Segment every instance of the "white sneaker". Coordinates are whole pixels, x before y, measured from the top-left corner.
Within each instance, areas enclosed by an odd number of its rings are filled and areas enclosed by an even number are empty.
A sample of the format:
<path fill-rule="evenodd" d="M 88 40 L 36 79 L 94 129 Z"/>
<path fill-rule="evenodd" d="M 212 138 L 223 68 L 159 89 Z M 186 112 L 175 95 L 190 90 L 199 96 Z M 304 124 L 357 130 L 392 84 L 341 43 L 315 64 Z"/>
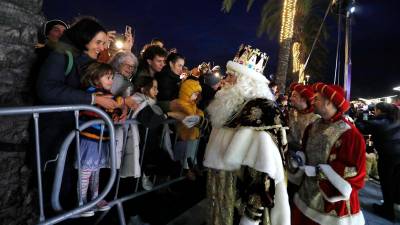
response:
<path fill-rule="evenodd" d="M 95 212 L 94 214 L 94 210 L 89 210 L 84 212 L 83 212 L 79 215 L 82 217 L 90 217 L 94 216 Z"/>
<path fill-rule="evenodd" d="M 102 200 L 95 206 L 97 206 L 97 210 L 100 211 L 108 211 L 111 207 L 109 206 L 107 201 L 103 200 Z"/>
<path fill-rule="evenodd" d="M 144 190 L 148 190 L 147 191 L 152 189 L 154 185 L 153 184 L 149 179 L 149 177 L 144 174 L 143 173 L 142 180 L 142 186 Z"/>

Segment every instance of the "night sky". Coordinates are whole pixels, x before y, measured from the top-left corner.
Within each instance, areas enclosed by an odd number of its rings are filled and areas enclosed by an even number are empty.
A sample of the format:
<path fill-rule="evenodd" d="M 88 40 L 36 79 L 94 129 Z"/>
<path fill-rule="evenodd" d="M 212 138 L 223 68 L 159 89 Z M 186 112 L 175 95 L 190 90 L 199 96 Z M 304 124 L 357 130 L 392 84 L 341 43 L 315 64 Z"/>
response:
<path fill-rule="evenodd" d="M 139 52 L 142 46 L 156 36 L 164 40 L 167 48 L 175 47 L 187 58 L 186 63 L 190 68 L 197 65 L 203 61 L 211 61 L 224 67 L 228 60 L 232 59 L 237 49 L 241 43 L 250 44 L 270 54 L 270 60 L 267 66 L 266 74 L 275 73 L 279 47 L 277 40 L 269 40 L 268 36 L 257 37 L 256 32 L 260 19 L 260 9 L 265 0 L 256 0 L 251 10 L 247 14 L 246 9 L 247 1 L 237 0 L 231 12 L 227 14 L 221 11 L 222 1 L 214 0 L 192 1 L 161 0 L 155 1 L 117 0 L 111 1 L 97 0 L 77 1 L 79 0 L 59 1 L 44 0 L 43 7 L 44 15 L 49 19 L 61 19 L 67 22 L 71 22 L 73 18 L 79 15 L 88 15 L 95 16 L 108 29 L 123 33 L 126 24 L 131 25 L 135 30 L 135 54 Z M 376 97 L 394 94 L 392 87 L 400 85 L 399 70 L 395 66 L 400 64 L 398 60 L 400 33 L 397 23 L 400 19 L 400 14 L 397 13 L 400 2 L 395 0 L 358 0 L 353 22 L 352 37 L 352 60 L 353 66 L 352 97 Z M 334 71 L 335 45 L 330 48 L 331 58 L 329 71 Z M 333 81 L 334 74 L 326 74 L 326 79 Z M 336 36 L 334 32 L 332 43 L 336 42 Z"/>

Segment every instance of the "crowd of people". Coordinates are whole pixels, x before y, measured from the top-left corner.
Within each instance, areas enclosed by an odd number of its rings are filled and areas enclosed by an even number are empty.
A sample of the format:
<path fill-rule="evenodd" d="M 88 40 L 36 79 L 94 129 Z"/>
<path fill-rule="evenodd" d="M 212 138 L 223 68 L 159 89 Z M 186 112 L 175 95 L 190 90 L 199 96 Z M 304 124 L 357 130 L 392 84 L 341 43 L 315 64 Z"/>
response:
<path fill-rule="evenodd" d="M 210 202 L 208 224 L 214 225 L 249 224 L 365 224 L 357 192 L 364 186 L 366 171 L 366 147 L 363 135 L 371 135 L 378 155 L 378 170 L 385 204 L 374 206 L 379 214 L 392 220 L 400 209 L 400 188 L 395 181 L 400 180 L 400 127 L 398 106 L 386 103 L 375 104 L 374 117 L 366 120 L 349 105 L 342 87 L 336 85 L 317 83 L 310 85 L 295 83 L 290 86 L 287 95 L 281 94 L 274 82 L 269 80 L 262 74 L 266 64 L 265 54 L 246 45 L 242 45 L 233 60 L 227 62 L 226 75 L 222 76 L 221 68 L 204 63 L 192 69 L 185 68 L 185 57 L 175 49 L 167 51 L 161 39 L 154 39 L 143 47 L 137 57 L 132 52 L 134 40 L 129 26 L 126 30 L 122 45 L 116 48 L 116 32 L 108 31 L 94 18 L 84 17 L 69 26 L 61 20 L 48 21 L 43 31 L 47 39 L 46 43 L 38 46 L 36 102 L 41 105 L 86 104 L 104 109 L 117 124 L 132 118 L 141 124 L 116 125 L 117 167 L 122 178 L 140 179 L 143 190 L 151 190 L 153 185 L 149 177 L 156 175 L 167 179 L 176 172 L 180 164 L 184 168 L 189 179 L 193 179 L 207 171 L 207 196 Z M 109 167 L 109 139 L 108 130 L 94 125 L 80 132 L 80 162 L 71 161 L 69 168 L 65 169 L 64 178 L 80 177 L 78 193 L 83 202 L 96 198 L 99 191 L 100 169 Z M 56 158 L 59 147 L 67 134 L 75 129 L 74 113 L 58 113 L 41 116 L 41 153 L 46 162 Z M 95 113 L 81 111 L 79 124 L 98 117 Z M 104 211 L 110 209 L 105 200 L 97 204 L 97 210 Z M 45 169 L 50 182 L 55 173 L 51 166 Z M 146 153 L 143 164 L 139 164 L 141 151 L 146 146 Z M 73 190 L 76 181 L 63 186 L 67 192 Z M 171 117 L 177 123 L 171 127 L 165 122 Z M 177 140 L 175 145 L 171 146 L 171 129 Z M 80 216 L 93 216 L 95 211 L 89 210 Z M 80 168 L 78 177 L 75 171 L 78 163 Z"/>

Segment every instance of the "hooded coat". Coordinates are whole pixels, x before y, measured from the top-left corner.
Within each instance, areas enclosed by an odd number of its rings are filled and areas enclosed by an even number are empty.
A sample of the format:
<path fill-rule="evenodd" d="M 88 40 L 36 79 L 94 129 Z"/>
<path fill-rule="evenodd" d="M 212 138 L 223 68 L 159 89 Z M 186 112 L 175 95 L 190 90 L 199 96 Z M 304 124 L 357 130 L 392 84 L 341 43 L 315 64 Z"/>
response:
<path fill-rule="evenodd" d="M 194 93 L 199 92 L 201 93 L 202 89 L 200 85 L 199 81 L 190 79 L 183 81 L 180 88 L 178 101 L 183 111 L 187 115 L 197 115 L 204 118 L 204 112 L 197 107 L 196 100 L 192 100 L 191 98 Z M 181 123 L 178 126 L 178 133 L 179 137 L 183 140 L 193 140 L 198 139 L 200 135 L 200 131 L 198 127 L 187 128 L 186 126 Z"/>

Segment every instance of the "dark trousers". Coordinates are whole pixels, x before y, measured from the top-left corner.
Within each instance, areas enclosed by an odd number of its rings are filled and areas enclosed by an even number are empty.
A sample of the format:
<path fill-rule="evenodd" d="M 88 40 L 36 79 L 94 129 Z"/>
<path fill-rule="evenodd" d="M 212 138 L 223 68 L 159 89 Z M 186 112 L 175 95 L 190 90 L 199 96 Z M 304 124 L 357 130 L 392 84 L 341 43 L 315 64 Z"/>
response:
<path fill-rule="evenodd" d="M 378 171 L 380 179 L 381 186 L 384 202 L 384 206 L 388 211 L 393 212 L 393 204 L 400 204 L 400 186 L 399 182 L 400 178 L 400 161 L 399 157 L 392 156 L 384 156 L 380 155 L 378 159 Z"/>

